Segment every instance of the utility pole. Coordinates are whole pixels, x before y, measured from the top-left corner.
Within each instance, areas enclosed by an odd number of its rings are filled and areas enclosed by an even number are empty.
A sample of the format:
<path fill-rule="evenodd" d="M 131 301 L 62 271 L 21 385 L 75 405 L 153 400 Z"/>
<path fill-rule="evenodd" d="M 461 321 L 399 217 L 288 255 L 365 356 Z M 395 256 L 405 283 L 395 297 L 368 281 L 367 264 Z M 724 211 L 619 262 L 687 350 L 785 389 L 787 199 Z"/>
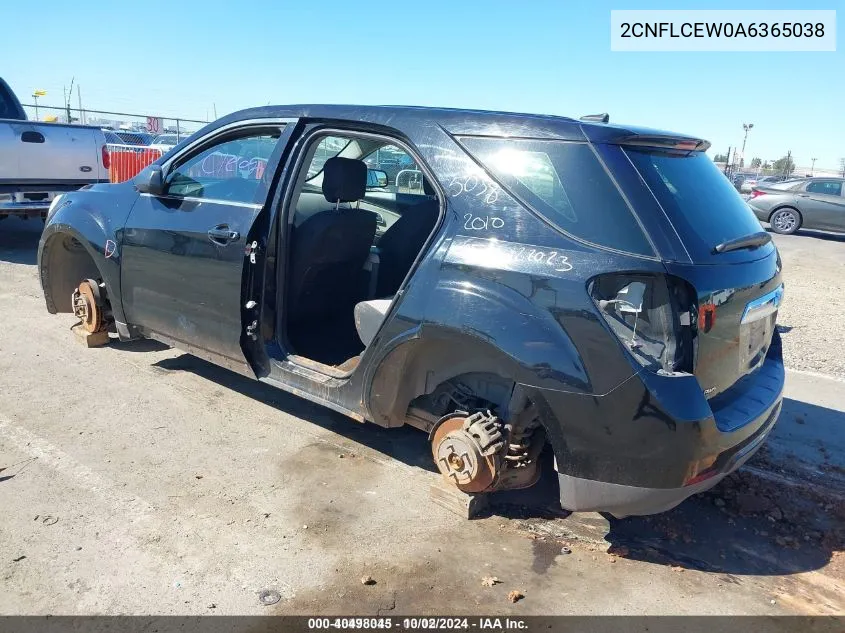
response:
<path fill-rule="evenodd" d="M 71 101 L 70 100 L 72 96 L 72 91 L 75 78 L 76 77 L 72 77 L 72 81 L 71 82 L 69 91 L 65 94 L 65 98 L 66 102 L 65 103 L 67 115 L 67 122 L 70 123 L 72 122 L 71 109 L 70 105 Z"/>
<path fill-rule="evenodd" d="M 39 120 L 38 109 L 38 98 L 41 97 L 46 96 L 47 92 L 41 89 L 37 89 L 33 91 L 32 96 L 34 100 L 35 108 L 35 117 L 36 121 Z"/>
<path fill-rule="evenodd" d="M 81 124 L 85 125 L 86 121 L 82 107 L 81 94 L 80 86 L 78 84 L 77 87 L 78 104 L 79 110 L 79 120 Z"/>
<path fill-rule="evenodd" d="M 744 160 L 746 143 L 749 130 L 753 128 L 754 124 L 752 123 L 743 123 L 744 135 L 741 156 L 740 160 L 741 160 L 744 167 Z"/>
<path fill-rule="evenodd" d="M 731 149 L 732 149 L 729 145 L 729 149 L 725 157 L 725 166 L 724 171 L 725 175 L 729 175 L 729 169 L 730 161 Z"/>
<path fill-rule="evenodd" d="M 817 159 L 818 158 L 811 158 L 811 176 L 815 175 L 814 174 L 814 165 Z"/>
<path fill-rule="evenodd" d="M 787 154 L 785 166 L 784 165 L 785 172 L 784 174 L 786 178 L 788 178 L 791 172 L 791 150 L 788 150 L 788 154 Z"/>

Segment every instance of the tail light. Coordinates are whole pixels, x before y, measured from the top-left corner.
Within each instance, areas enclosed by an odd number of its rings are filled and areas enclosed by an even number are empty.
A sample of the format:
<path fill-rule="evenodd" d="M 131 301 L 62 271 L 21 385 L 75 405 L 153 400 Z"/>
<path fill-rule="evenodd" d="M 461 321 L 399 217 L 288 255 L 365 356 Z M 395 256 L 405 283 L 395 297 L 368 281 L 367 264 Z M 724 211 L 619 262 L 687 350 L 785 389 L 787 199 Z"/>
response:
<path fill-rule="evenodd" d="M 110 154 L 108 150 L 106 145 L 101 146 L 101 154 L 103 167 L 107 170 L 111 169 L 110 168 Z"/>
<path fill-rule="evenodd" d="M 766 195 L 766 192 L 755 189 L 755 190 L 752 191 L 751 195 L 751 199 L 753 199 L 763 195 Z"/>
<path fill-rule="evenodd" d="M 693 373 L 693 317 L 692 298 L 694 294 L 684 281 L 665 275 L 655 274 L 614 274 L 601 275 L 591 281 L 589 291 L 601 315 L 612 331 L 634 359 L 651 371 L 673 373 L 680 372 Z"/>

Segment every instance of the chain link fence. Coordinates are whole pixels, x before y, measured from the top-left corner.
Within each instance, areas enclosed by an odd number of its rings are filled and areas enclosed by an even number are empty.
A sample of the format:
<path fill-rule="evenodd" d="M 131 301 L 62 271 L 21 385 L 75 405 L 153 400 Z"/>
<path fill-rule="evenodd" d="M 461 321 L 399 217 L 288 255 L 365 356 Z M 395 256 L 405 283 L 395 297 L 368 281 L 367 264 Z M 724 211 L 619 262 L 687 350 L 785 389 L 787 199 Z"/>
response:
<path fill-rule="evenodd" d="M 51 106 L 35 104 L 24 104 L 24 109 L 29 120 L 50 123 L 75 124 L 101 127 L 105 136 L 109 160 L 110 182 L 122 182 L 133 177 L 142 169 L 156 160 L 164 153 L 205 125 L 206 121 L 190 119 Z"/>

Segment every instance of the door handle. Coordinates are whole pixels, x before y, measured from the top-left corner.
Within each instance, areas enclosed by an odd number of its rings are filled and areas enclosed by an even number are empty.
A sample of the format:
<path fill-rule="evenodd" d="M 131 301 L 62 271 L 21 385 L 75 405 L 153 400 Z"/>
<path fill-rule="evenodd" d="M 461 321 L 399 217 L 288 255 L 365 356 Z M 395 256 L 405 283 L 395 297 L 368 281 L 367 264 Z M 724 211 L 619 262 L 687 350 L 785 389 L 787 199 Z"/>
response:
<path fill-rule="evenodd" d="M 800 193 L 802 194 L 798 194 L 798 197 L 808 198 L 810 197 L 809 194 Z"/>
<path fill-rule="evenodd" d="M 45 137 L 40 132 L 34 131 L 24 131 L 21 136 L 21 141 L 25 143 L 45 143 Z"/>
<path fill-rule="evenodd" d="M 208 238 L 213 242 L 224 245 L 234 241 L 238 240 L 240 236 L 239 232 L 231 230 L 228 225 L 219 225 L 207 231 Z"/>

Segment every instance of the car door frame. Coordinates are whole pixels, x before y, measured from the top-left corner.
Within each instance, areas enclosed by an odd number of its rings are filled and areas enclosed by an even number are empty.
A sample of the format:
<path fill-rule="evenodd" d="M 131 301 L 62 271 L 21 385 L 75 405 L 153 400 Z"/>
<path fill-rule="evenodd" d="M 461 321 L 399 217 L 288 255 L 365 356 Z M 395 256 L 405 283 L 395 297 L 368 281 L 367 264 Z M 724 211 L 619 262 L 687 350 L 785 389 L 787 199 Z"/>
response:
<path fill-rule="evenodd" d="M 260 307 L 259 319 L 259 336 L 247 344 L 247 357 L 256 368 L 259 380 L 291 393 L 307 398 L 361 422 L 372 417 L 367 408 L 364 393 L 374 367 L 381 359 L 383 344 L 378 336 L 366 347 L 357 366 L 352 371 L 342 371 L 306 358 L 290 354 L 285 343 L 286 331 L 285 307 L 288 269 L 286 257 L 289 237 L 289 220 L 294 191 L 310 145 L 315 137 L 342 134 L 384 140 L 403 148 L 417 163 L 424 175 L 432 182 L 440 207 L 437 221 L 395 296 L 382 325 L 387 324 L 400 308 L 407 286 L 443 230 L 448 198 L 435 176 L 435 172 L 412 141 L 399 129 L 357 120 L 338 119 L 327 121 L 302 119 L 295 139 L 290 142 L 284 166 L 280 166 L 269 214 L 268 240 L 271 230 L 275 235 L 277 256 L 274 263 L 264 262 L 263 271 L 255 276 L 250 292 Z M 268 284 L 264 280 L 272 274 L 276 282 L 270 285 L 273 310 L 268 310 Z"/>
<path fill-rule="evenodd" d="M 281 129 L 281 134 L 267 162 L 265 183 L 256 192 L 254 200 L 249 206 L 260 205 L 251 225 L 245 233 L 245 244 L 260 243 L 266 239 L 265 221 L 275 198 L 279 178 L 287 162 L 287 157 L 293 144 L 299 119 L 294 117 L 258 117 L 231 122 L 211 130 L 197 138 L 160 163 L 162 171 L 162 182 L 166 185 L 174 167 L 181 164 L 215 144 L 219 139 L 238 131 L 247 132 L 251 129 L 270 128 L 276 126 Z M 240 294 L 237 300 L 241 308 L 240 348 L 243 362 L 239 362 L 212 350 L 189 343 L 165 332 L 147 330 L 143 324 L 135 323 L 130 324 L 146 336 L 161 341 L 204 359 L 250 377 L 256 377 L 259 370 L 250 359 L 250 355 L 244 349 L 247 312 L 243 298 L 253 284 L 254 269 L 249 252 L 244 252 L 241 274 Z M 187 196 L 168 196 L 165 189 L 164 193 L 157 195 L 140 193 L 138 197 L 149 196 L 157 198 L 177 198 L 182 201 L 201 203 L 217 202 L 237 207 L 248 203 Z M 122 294 L 124 298 L 129 288 L 124 286 L 124 277 L 121 273 Z"/>

